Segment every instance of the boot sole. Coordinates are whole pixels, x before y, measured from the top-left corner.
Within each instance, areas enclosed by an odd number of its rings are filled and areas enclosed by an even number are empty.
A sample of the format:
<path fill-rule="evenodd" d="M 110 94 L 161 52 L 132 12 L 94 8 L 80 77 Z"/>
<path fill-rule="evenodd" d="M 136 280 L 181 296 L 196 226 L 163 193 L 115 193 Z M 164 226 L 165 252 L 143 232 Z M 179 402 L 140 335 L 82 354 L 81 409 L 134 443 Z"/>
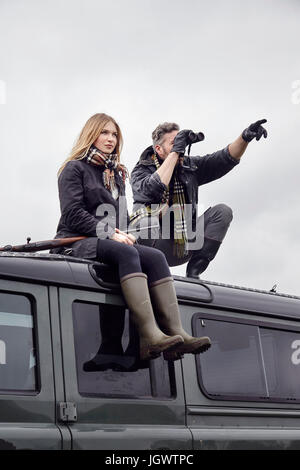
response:
<path fill-rule="evenodd" d="M 178 347 L 175 351 L 166 351 L 164 354 L 164 359 L 167 360 L 173 361 L 178 360 L 183 358 L 185 353 L 190 353 L 195 355 L 206 351 L 211 347 L 211 343 L 206 343 L 193 350 L 192 348 L 187 345 L 182 345 Z"/>
<path fill-rule="evenodd" d="M 91 360 L 83 364 L 83 370 L 86 372 L 96 372 L 109 370 L 109 369 L 117 371 L 126 371 L 130 369 L 135 361 L 134 357 L 123 356 L 119 355 L 98 354 Z"/>
<path fill-rule="evenodd" d="M 164 344 L 154 345 L 153 346 L 149 345 L 146 346 L 141 348 L 140 353 L 140 359 L 143 360 L 150 359 L 154 359 L 158 357 L 163 353 L 167 351 L 171 351 L 177 348 L 181 345 L 183 344 L 183 339 L 181 336 L 177 335 L 173 340 L 174 341 L 168 341 L 170 342 Z"/>
<path fill-rule="evenodd" d="M 176 349 L 175 351 L 167 351 L 163 353 L 163 356 L 165 360 L 170 361 L 175 361 L 183 358 L 184 356 L 184 354 L 183 353 L 179 353 Z"/>

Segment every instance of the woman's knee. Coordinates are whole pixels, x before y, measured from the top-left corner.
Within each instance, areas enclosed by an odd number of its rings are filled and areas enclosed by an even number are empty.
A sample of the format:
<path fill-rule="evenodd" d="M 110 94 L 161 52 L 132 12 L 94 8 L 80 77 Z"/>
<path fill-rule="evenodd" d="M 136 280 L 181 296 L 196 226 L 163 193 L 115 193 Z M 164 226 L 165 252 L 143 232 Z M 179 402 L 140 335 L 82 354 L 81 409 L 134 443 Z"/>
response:
<path fill-rule="evenodd" d="M 152 248 L 152 252 L 151 254 L 152 258 L 156 259 L 157 261 L 166 262 L 166 257 L 164 253 L 160 250 L 156 248 Z"/>
<path fill-rule="evenodd" d="M 125 261 L 131 262 L 137 260 L 139 260 L 140 257 L 138 252 L 137 251 L 133 246 L 125 244 L 121 244 L 122 246 L 123 247 L 119 250 L 118 255 L 120 260 Z"/>
<path fill-rule="evenodd" d="M 98 240 L 97 250 L 98 258 L 106 262 L 113 262 L 117 264 L 123 263 L 128 261 L 129 262 L 134 261 L 139 259 L 139 255 L 133 246 L 117 242 L 113 240 Z"/>
<path fill-rule="evenodd" d="M 141 263 L 139 254 L 134 248 L 134 247 L 129 245 L 120 243 L 121 247 L 118 250 L 117 263 L 119 267 L 119 271 L 120 279 L 126 275 L 136 273 L 142 271 Z"/>
<path fill-rule="evenodd" d="M 165 254 L 161 251 L 155 248 L 137 246 L 137 248 L 140 252 L 140 258 L 142 269 L 146 273 L 148 277 L 148 281 L 150 284 L 160 279 L 171 276 L 170 270 L 167 261 Z"/>
<path fill-rule="evenodd" d="M 148 262 L 151 264 L 157 263 L 158 264 L 167 264 L 167 262 L 165 254 L 160 250 L 152 247 L 148 247 L 142 246 L 142 248 L 140 248 L 140 244 L 138 249 L 140 254 L 141 261 L 146 263 Z"/>

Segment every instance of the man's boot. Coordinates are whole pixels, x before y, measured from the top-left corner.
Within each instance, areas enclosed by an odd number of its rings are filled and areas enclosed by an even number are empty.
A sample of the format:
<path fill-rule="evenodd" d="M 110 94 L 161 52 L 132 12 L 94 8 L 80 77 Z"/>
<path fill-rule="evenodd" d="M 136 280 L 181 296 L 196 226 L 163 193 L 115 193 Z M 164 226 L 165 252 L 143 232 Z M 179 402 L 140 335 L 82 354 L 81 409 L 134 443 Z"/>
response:
<path fill-rule="evenodd" d="M 186 277 L 194 278 L 199 280 L 199 275 L 205 271 L 209 264 L 215 257 L 219 249 L 222 242 L 213 239 L 205 238 L 203 246 L 200 251 L 195 251 L 192 256 L 188 263 L 186 271 Z"/>
<path fill-rule="evenodd" d="M 190 335 L 184 330 L 182 326 L 180 314 L 173 278 L 169 277 L 161 280 L 157 282 L 149 288 L 153 307 L 159 325 L 166 334 L 171 335 L 179 335 L 183 337 L 184 343 L 178 346 L 174 351 L 165 353 L 164 355 L 165 359 L 171 360 L 175 360 L 181 357 L 185 353 L 191 353 L 195 354 L 205 352 L 211 345 L 211 340 L 207 337 L 194 337 Z"/>
<path fill-rule="evenodd" d="M 144 273 L 134 273 L 120 278 L 121 288 L 127 304 L 133 321 L 137 327 L 140 339 L 140 360 L 151 359 L 159 356 L 162 352 L 171 350 L 183 343 L 183 338 L 179 334 L 169 335 L 164 334 L 158 327 L 155 320 L 148 288 L 147 277 Z"/>

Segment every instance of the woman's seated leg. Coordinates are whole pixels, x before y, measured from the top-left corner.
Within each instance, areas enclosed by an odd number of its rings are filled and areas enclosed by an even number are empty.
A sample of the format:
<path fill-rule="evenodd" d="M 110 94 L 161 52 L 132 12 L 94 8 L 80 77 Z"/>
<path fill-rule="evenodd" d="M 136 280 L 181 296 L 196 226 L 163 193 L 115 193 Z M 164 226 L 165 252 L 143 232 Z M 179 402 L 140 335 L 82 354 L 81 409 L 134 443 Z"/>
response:
<path fill-rule="evenodd" d="M 97 259 L 101 262 L 110 265 L 118 266 L 119 276 L 121 278 L 129 274 L 137 272 L 142 272 L 139 253 L 137 251 L 133 246 L 118 242 L 113 240 L 107 239 L 99 239 L 97 247 Z"/>
<path fill-rule="evenodd" d="M 143 245 L 135 244 L 134 247 L 138 251 L 140 258 L 141 266 L 143 271 L 147 276 L 149 285 L 156 281 L 167 277 L 171 277 L 170 270 L 164 253 L 157 249 Z"/>

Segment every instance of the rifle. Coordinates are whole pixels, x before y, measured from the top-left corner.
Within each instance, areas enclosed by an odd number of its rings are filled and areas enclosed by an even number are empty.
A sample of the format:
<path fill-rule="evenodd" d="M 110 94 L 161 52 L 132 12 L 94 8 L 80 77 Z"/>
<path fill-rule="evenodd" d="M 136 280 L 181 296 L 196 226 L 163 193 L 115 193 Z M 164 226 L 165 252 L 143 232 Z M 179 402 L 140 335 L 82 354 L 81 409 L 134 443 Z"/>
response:
<path fill-rule="evenodd" d="M 14 246 L 10 245 L 7 245 L 3 247 L 0 247 L 0 252 L 33 252 L 46 250 L 59 247 L 60 246 L 64 246 L 72 244 L 76 242 L 84 239 L 89 237 L 83 236 L 78 236 L 80 237 L 62 238 L 41 241 L 30 243 L 31 239 L 30 237 L 27 237 L 27 243 L 23 245 Z M 151 228 L 158 228 L 159 224 L 157 225 L 152 225 L 148 227 L 140 228 L 139 231 L 144 230 Z M 136 232 L 136 229 L 126 230 L 126 233 Z"/>
<path fill-rule="evenodd" d="M 33 252 L 51 249 L 61 246 L 69 245 L 77 241 L 88 238 L 84 236 L 79 236 L 81 237 L 61 238 L 41 241 L 30 243 L 31 239 L 29 236 L 27 239 L 27 243 L 23 245 L 14 246 L 10 245 L 5 246 L 0 248 L 0 252 L 6 251 L 9 252 Z"/>

